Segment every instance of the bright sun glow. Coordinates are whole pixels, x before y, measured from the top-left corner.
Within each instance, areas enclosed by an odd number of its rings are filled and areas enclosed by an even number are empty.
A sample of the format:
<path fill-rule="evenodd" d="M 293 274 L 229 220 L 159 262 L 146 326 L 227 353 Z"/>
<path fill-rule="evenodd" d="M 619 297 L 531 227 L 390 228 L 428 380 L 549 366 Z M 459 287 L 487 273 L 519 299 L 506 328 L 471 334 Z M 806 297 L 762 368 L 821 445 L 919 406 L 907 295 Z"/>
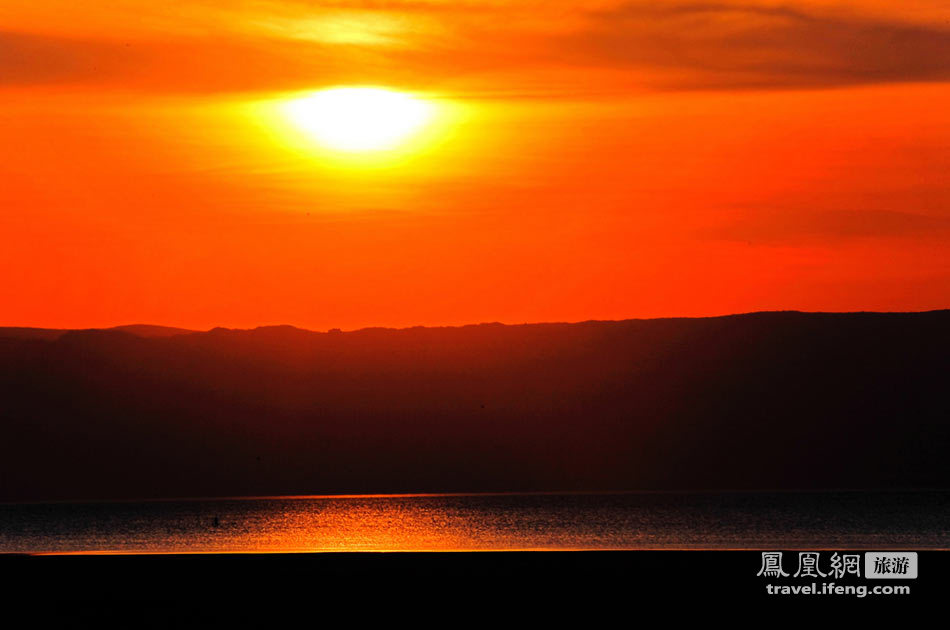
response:
<path fill-rule="evenodd" d="M 294 124 L 311 135 L 322 145 L 331 149 L 348 152 L 361 152 L 378 151 L 396 148 L 422 129 L 432 117 L 434 106 L 411 95 L 386 89 L 370 87 L 342 87 L 324 90 L 287 103 L 285 111 Z"/>

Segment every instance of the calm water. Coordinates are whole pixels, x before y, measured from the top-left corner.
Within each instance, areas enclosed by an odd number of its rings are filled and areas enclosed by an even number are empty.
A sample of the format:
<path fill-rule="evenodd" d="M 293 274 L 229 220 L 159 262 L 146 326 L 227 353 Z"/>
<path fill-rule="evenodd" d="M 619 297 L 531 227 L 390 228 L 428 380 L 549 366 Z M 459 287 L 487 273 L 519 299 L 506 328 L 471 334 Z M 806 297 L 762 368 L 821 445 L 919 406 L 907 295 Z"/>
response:
<path fill-rule="evenodd" d="M 0 552 L 212 552 L 571 549 L 754 548 L 950 548 L 950 492 L 893 493 L 851 493 L 534 495 L 335 497 L 278 498 L 110 503 L 0 504 Z"/>

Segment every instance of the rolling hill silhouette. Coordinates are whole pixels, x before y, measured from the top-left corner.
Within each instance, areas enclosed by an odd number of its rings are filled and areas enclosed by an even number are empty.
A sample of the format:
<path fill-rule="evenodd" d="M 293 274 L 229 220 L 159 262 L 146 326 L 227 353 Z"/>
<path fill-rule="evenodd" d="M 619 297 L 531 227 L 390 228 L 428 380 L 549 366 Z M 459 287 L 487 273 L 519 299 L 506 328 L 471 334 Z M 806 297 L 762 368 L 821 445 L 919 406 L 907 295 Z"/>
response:
<path fill-rule="evenodd" d="M 74 332 L 67 329 L 52 329 L 28 327 L 0 327 L 0 337 L 10 338 L 55 340 L 68 332 Z M 165 337 L 194 332 L 190 330 L 178 328 L 143 324 L 132 324 L 103 329 L 107 330 L 127 332 L 140 337 Z M 102 329 L 87 329 L 91 330 L 104 330 Z"/>
<path fill-rule="evenodd" d="M 950 473 L 946 455 L 950 442 L 950 311 L 899 314 L 770 312 L 711 318 L 519 325 L 486 324 L 453 328 L 370 329 L 322 334 L 284 326 L 198 332 L 138 327 L 26 335 L 22 329 L 0 329 L 0 501 L 296 494 L 468 491 L 775 489 L 949 487 Z"/>

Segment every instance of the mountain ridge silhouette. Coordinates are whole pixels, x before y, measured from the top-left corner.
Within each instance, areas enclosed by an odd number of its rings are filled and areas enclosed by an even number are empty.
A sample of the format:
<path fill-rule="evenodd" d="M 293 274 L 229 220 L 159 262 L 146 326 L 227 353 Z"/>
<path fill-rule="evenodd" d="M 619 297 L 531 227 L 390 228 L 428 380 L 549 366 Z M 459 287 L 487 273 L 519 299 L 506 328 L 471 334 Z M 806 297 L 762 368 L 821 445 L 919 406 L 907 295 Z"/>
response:
<path fill-rule="evenodd" d="M 573 321 L 549 321 L 527 322 L 517 324 L 492 321 L 465 324 L 433 326 L 419 325 L 402 327 L 370 326 L 347 330 L 336 328 L 323 331 L 305 328 L 291 324 L 269 324 L 256 326 L 252 328 L 237 328 L 217 326 L 207 330 L 192 329 L 154 324 L 126 324 L 107 327 L 77 328 L 51 328 L 20 326 L 0 326 L 0 337 L 54 339 L 68 332 L 120 331 L 147 338 L 211 332 L 244 332 L 266 330 L 290 330 L 320 334 L 351 333 L 365 331 L 397 331 L 427 329 L 454 329 L 484 326 L 505 326 L 512 327 L 575 324 L 662 321 L 705 320 L 779 314 L 793 314 L 830 316 L 928 314 L 950 312 L 950 309 L 934 309 L 919 311 L 804 311 L 791 309 L 754 311 L 711 316 L 675 316 L 644 318 L 604 319 L 592 319 Z"/>
<path fill-rule="evenodd" d="M 855 488 L 949 488 L 950 404 L 945 382 L 950 366 L 950 310 L 915 313 L 833 313 L 767 312 L 714 317 L 448 327 L 315 332 L 287 326 L 143 336 L 124 329 L 66 331 L 53 339 L 0 334 L 0 392 L 3 438 L 0 442 L 0 501 L 421 492 L 759 490 Z"/>

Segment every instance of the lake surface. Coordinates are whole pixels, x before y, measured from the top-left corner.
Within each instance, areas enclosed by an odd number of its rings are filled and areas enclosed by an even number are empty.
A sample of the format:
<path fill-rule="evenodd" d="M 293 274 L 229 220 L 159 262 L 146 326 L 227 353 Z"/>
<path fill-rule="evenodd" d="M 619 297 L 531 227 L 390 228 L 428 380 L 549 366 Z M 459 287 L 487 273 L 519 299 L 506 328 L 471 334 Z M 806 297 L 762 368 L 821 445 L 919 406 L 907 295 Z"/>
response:
<path fill-rule="evenodd" d="M 0 552 L 123 552 L 127 553 L 510 550 L 634 549 L 825 549 L 950 548 L 950 492 L 837 492 L 831 493 L 613 494 L 453 495 L 265 498 L 95 503 L 0 504 Z"/>

